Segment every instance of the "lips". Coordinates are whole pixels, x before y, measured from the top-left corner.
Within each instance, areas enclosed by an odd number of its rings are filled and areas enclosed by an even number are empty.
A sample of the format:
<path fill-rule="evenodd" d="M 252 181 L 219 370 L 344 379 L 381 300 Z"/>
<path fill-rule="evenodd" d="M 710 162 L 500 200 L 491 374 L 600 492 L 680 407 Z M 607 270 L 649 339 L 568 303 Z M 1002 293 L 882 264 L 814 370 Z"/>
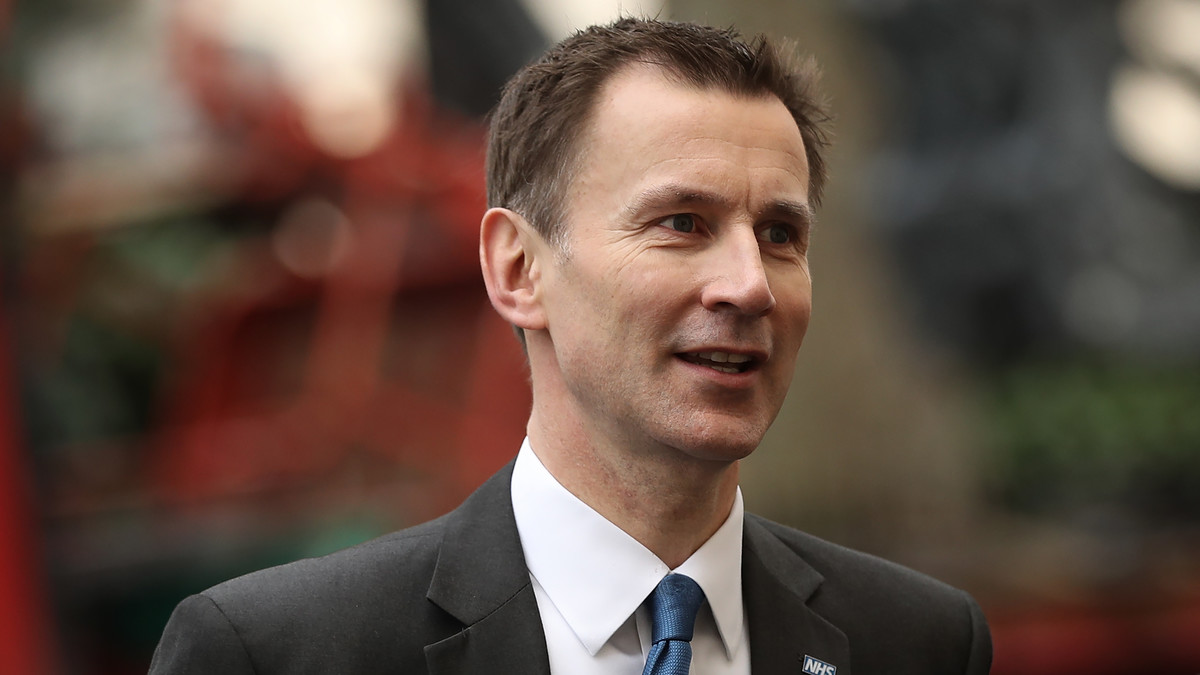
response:
<path fill-rule="evenodd" d="M 679 358 L 690 363 L 707 367 L 720 372 L 734 374 L 746 372 L 756 366 L 758 361 L 755 357 L 746 354 L 718 351 L 709 351 L 705 352 L 689 352 L 678 354 Z"/>

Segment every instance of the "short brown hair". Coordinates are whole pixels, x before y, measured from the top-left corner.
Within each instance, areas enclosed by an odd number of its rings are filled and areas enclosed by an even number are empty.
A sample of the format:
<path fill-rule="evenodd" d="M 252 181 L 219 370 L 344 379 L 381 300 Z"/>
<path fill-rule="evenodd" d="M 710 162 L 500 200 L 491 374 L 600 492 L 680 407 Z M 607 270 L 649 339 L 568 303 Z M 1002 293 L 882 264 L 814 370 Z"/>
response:
<path fill-rule="evenodd" d="M 817 90 L 819 75 L 811 58 L 797 64 L 762 36 L 745 43 L 735 30 L 656 20 L 623 18 L 610 25 L 589 27 L 558 43 L 536 61 L 518 72 L 506 85 L 491 118 L 487 158 L 487 196 L 489 206 L 509 208 L 525 217 L 549 241 L 562 244 L 565 196 L 573 176 L 579 141 L 592 114 L 599 90 L 617 72 L 631 63 L 647 63 L 661 68 L 670 76 L 700 88 L 716 88 L 736 95 L 777 97 L 791 113 L 803 138 L 810 173 L 809 194 L 815 205 L 819 203 L 827 174 L 823 153 L 829 142 L 826 127 L 829 116 Z"/>

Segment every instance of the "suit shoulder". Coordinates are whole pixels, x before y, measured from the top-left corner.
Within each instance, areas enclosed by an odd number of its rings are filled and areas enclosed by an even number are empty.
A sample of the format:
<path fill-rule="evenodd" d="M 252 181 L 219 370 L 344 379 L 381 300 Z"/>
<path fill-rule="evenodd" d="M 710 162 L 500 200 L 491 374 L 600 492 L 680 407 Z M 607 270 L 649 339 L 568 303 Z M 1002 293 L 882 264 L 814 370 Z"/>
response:
<path fill-rule="evenodd" d="M 184 673 L 200 657 L 222 663 L 245 664 L 255 673 L 332 672 L 356 673 L 393 672 L 425 672 L 424 647 L 461 632 L 464 624 L 430 596 L 438 580 L 454 576 L 440 571 L 448 550 L 458 550 L 459 560 L 470 560 L 495 542 L 517 537 L 509 505 L 510 465 L 488 481 L 455 510 L 438 519 L 327 555 L 261 570 L 221 583 L 181 603 L 169 621 L 160 645 L 162 673 Z"/>
<path fill-rule="evenodd" d="M 461 629 L 456 621 L 426 599 L 444 528 L 442 519 L 400 531 L 322 557 L 305 559 L 255 572 L 224 582 L 182 602 L 169 621 L 159 648 L 162 663 L 197 663 L 196 655 L 224 660 L 243 659 L 253 664 L 253 672 L 296 672 L 320 670 L 335 662 L 343 672 L 370 672 L 379 664 L 392 664 L 402 671 L 423 667 L 423 645 Z M 164 668 L 156 672 L 189 672 Z"/>
<path fill-rule="evenodd" d="M 436 558 L 443 531 L 443 519 L 438 519 L 411 528 L 400 530 L 324 556 L 304 559 L 260 570 L 223 582 L 201 593 L 223 608 L 243 602 L 261 607 L 262 602 L 290 603 L 301 599 L 310 606 L 324 599 L 349 599 L 386 590 L 403 595 L 405 590 L 424 594 Z M 405 588 L 415 585 L 421 588 Z"/>
<path fill-rule="evenodd" d="M 855 650 L 855 672 L 986 673 L 991 661 L 991 642 L 986 620 L 977 603 L 967 593 L 917 571 L 756 516 L 747 515 L 748 527 L 765 533 L 773 548 L 765 554 L 776 558 L 775 570 L 783 569 L 782 559 L 789 559 L 793 570 L 807 565 L 819 576 L 809 600 L 810 607 L 844 632 L 852 645 L 867 646 Z M 895 655 L 905 655 L 913 664 L 906 671 Z"/>

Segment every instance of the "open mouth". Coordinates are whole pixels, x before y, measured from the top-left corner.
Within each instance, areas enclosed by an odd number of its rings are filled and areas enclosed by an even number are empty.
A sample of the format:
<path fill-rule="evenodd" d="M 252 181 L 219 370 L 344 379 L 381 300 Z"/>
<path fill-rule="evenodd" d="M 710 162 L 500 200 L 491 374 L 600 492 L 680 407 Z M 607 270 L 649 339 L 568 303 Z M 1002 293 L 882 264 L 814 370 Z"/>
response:
<path fill-rule="evenodd" d="M 749 355 L 715 351 L 713 352 L 694 352 L 678 354 L 679 358 L 690 363 L 711 368 L 720 372 L 734 374 L 746 372 L 756 365 L 756 359 Z"/>

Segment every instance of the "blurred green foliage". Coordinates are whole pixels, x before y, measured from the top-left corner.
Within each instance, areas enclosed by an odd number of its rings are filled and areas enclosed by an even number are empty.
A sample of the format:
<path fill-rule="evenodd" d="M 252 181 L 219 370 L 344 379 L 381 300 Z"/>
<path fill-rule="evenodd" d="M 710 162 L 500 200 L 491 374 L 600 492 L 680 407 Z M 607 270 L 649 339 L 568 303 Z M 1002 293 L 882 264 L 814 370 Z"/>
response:
<path fill-rule="evenodd" d="M 1159 523 L 1200 521 L 1200 368 L 1078 362 L 1067 365 L 1043 363 L 1017 366 L 995 380 L 987 406 L 993 464 L 986 478 L 994 496 L 1003 506 L 1022 512 L 1052 514 L 1099 507 L 1120 508 L 1133 517 Z"/>
<path fill-rule="evenodd" d="M 98 238 L 85 263 L 64 315 L 43 316 L 39 321 L 64 327 L 52 348 L 33 350 L 43 355 L 22 365 L 25 373 L 24 412 L 30 444 L 36 453 L 52 452 L 64 445 L 83 445 L 118 438 L 137 438 L 151 429 L 165 368 L 171 368 L 169 348 L 170 332 L 192 292 L 221 274 L 221 255 L 229 250 L 231 238 L 213 223 L 198 219 L 166 219 L 132 227 L 118 228 Z"/>

